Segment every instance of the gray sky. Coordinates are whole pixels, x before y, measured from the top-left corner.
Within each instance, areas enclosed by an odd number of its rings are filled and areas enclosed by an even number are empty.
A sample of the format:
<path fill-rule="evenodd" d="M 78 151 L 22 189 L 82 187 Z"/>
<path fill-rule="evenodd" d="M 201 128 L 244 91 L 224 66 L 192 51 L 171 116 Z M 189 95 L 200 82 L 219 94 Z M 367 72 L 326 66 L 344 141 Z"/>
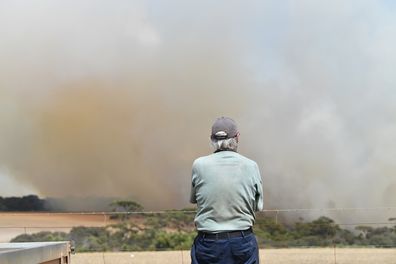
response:
<path fill-rule="evenodd" d="M 278 207 L 379 206 L 394 205 L 396 189 L 396 103 L 395 46 L 396 26 L 395 5 L 390 1 L 197 1 L 193 2 L 177 1 L 66 1 L 2 1 L 0 8 L 0 195 L 20 194 L 34 192 L 43 196 L 86 195 L 130 196 L 151 208 L 178 208 L 187 206 L 191 165 L 194 158 L 211 152 L 208 141 L 211 123 L 219 115 L 233 116 L 239 124 L 242 137 L 240 152 L 258 161 L 262 174 L 267 208 Z"/>

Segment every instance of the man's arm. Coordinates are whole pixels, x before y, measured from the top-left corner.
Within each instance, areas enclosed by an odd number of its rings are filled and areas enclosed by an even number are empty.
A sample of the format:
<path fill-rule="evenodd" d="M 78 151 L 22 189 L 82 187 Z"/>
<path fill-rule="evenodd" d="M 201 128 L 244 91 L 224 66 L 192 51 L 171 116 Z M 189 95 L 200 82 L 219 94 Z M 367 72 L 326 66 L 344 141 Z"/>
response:
<path fill-rule="evenodd" d="M 190 203 L 196 204 L 197 203 L 196 196 L 196 186 L 195 182 L 197 177 L 197 171 L 195 161 L 192 167 L 192 175 L 191 186 L 190 199 Z"/>
<path fill-rule="evenodd" d="M 263 209 L 263 194 L 262 181 L 259 169 L 256 163 L 256 181 L 255 186 L 256 190 L 255 201 L 256 206 L 255 210 L 258 211 L 264 210 Z"/>

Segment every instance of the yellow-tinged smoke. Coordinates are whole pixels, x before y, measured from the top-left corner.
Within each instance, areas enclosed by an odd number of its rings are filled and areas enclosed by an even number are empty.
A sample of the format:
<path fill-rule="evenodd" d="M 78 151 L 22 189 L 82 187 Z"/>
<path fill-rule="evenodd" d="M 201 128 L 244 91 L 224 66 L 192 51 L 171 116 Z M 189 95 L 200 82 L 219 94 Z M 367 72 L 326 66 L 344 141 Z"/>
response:
<path fill-rule="evenodd" d="M 184 26 L 178 34 L 170 33 L 157 21 L 153 19 L 143 5 L 125 2 L 108 6 L 103 2 L 93 4 L 79 3 L 56 3 L 49 0 L 40 8 L 9 3 L 0 11 L 0 15 L 6 23 L 1 23 L 0 30 L 3 40 L 0 46 L 0 88 L 1 121 L 0 134 L 0 166 L 23 185 L 31 186 L 44 196 L 130 196 L 150 208 L 170 208 L 188 205 L 188 199 L 191 163 L 197 156 L 210 152 L 209 137 L 211 123 L 218 115 L 230 115 L 238 118 L 246 101 L 239 89 L 248 87 L 247 81 L 242 72 L 241 55 L 237 48 L 237 42 L 230 42 L 230 32 L 219 28 L 219 40 L 213 41 L 209 35 L 197 39 L 194 30 Z"/>
<path fill-rule="evenodd" d="M 200 109 L 201 103 L 195 102 L 194 98 L 180 98 L 189 101 L 187 108 L 175 107 L 174 102 L 166 102 L 160 94 L 148 91 L 131 89 L 124 87 L 108 87 L 100 81 L 87 80 L 63 86 L 45 100 L 33 105 L 25 106 L 25 112 L 21 113 L 30 123 L 28 130 L 19 131 L 22 127 L 19 120 L 12 120 L 12 129 L 15 133 L 9 136 L 13 142 L 24 141 L 18 144 L 7 144 L 2 150 L 2 154 L 13 174 L 22 184 L 27 182 L 36 187 L 42 195 L 51 196 L 75 195 L 80 196 L 92 195 L 103 196 L 132 196 L 148 206 L 161 208 L 187 204 L 179 199 L 189 186 L 191 162 L 199 152 L 204 153 L 208 150 L 209 131 L 212 117 L 217 115 L 216 109 Z M 16 155 L 6 157 L 7 150 L 13 150 Z M 208 94 L 203 106 L 212 100 Z M 205 117 L 203 122 L 198 117 Z M 230 110 L 235 113 L 236 108 Z M 221 107 L 221 103 L 215 105 Z"/>

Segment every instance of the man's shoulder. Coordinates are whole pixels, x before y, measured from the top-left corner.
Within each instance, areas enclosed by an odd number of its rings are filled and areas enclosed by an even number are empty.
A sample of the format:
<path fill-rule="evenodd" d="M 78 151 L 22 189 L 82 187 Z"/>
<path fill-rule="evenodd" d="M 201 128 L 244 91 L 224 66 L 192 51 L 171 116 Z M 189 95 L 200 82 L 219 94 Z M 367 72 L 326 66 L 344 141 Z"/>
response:
<path fill-rule="evenodd" d="M 237 153 L 239 158 L 242 160 L 247 164 L 251 165 L 252 166 L 258 166 L 256 162 L 253 160 L 241 154 Z"/>
<path fill-rule="evenodd" d="M 207 162 L 212 158 L 210 157 L 214 154 L 209 154 L 211 155 L 202 156 L 195 159 L 193 163 L 193 166 L 198 166 Z"/>
<path fill-rule="evenodd" d="M 236 152 L 227 151 L 227 154 L 226 154 L 223 152 L 218 153 L 214 153 L 204 156 L 199 157 L 193 161 L 193 166 L 200 166 L 200 165 L 212 162 L 218 158 L 218 154 L 228 155 L 231 155 L 238 159 L 242 162 L 251 166 L 257 167 L 258 166 L 256 162 L 254 160 L 250 159 L 243 155 Z"/>

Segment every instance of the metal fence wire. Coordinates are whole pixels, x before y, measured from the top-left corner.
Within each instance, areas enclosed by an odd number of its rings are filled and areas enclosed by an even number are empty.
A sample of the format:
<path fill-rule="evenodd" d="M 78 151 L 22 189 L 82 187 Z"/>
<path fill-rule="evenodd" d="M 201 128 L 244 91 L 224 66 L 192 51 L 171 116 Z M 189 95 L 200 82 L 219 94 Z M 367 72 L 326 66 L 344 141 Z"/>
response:
<path fill-rule="evenodd" d="M 128 217 L 138 217 L 144 220 L 152 216 L 158 216 L 159 218 L 175 214 L 188 216 L 192 219 L 195 213 L 195 210 L 164 210 L 160 211 L 106 212 L 4 212 L 0 213 L 0 232 L 4 234 L 33 234 L 42 231 L 48 231 L 67 232 L 76 227 L 81 226 L 86 226 L 105 227 L 113 224 L 121 218 L 128 219 Z M 365 232 L 364 228 L 360 229 L 364 231 L 356 231 L 356 227 L 364 227 L 368 230 L 383 227 L 392 229 L 395 234 L 393 242 L 384 244 L 379 239 L 377 243 L 360 245 L 360 247 L 385 248 L 392 248 L 396 249 L 396 206 L 391 206 L 387 207 L 345 208 L 301 208 L 279 209 L 268 209 L 258 212 L 257 217 L 263 216 L 272 219 L 275 224 L 281 224 L 291 218 L 293 223 L 297 222 L 306 223 L 303 219 L 313 219 L 312 215 L 318 216 L 322 215 L 327 216 L 331 216 L 337 219 L 334 224 L 347 230 L 355 230 L 354 232 Z M 268 243 L 265 237 L 261 237 L 257 234 L 258 238 L 261 242 L 261 250 L 278 247 L 302 249 L 319 248 L 316 246 L 304 246 L 296 244 L 289 246 L 286 244 L 278 246 Z M 339 245 L 335 242 L 330 245 L 327 243 L 327 248 L 332 249 L 333 254 L 333 263 L 337 263 L 340 256 L 339 250 L 343 251 L 346 245 Z M 181 263 L 188 263 L 189 255 L 185 248 L 184 250 L 177 250 L 180 254 Z M 101 263 L 112 263 L 105 260 L 109 258 L 106 253 L 102 252 Z M 57 219 L 60 217 L 70 220 L 57 222 L 57 220 L 51 221 L 51 218 Z M 94 221 L 83 222 L 86 217 L 94 217 Z M 319 222 L 311 221 L 310 226 L 323 224 Z M 163 247 L 159 250 L 175 250 L 171 247 Z M 360 219 L 368 219 L 361 216 L 369 216 L 370 221 L 363 221 Z M 122 252 L 131 251 L 121 248 L 117 250 Z M 387 214 L 387 218 L 381 217 L 374 217 Z M 30 221 L 28 220 L 37 217 L 37 221 Z M 22 221 L 10 221 L 10 219 L 19 219 Z M 392 263 L 396 263 L 396 250 L 395 253 L 395 261 Z M 151 247 L 146 250 L 153 250 Z"/>

